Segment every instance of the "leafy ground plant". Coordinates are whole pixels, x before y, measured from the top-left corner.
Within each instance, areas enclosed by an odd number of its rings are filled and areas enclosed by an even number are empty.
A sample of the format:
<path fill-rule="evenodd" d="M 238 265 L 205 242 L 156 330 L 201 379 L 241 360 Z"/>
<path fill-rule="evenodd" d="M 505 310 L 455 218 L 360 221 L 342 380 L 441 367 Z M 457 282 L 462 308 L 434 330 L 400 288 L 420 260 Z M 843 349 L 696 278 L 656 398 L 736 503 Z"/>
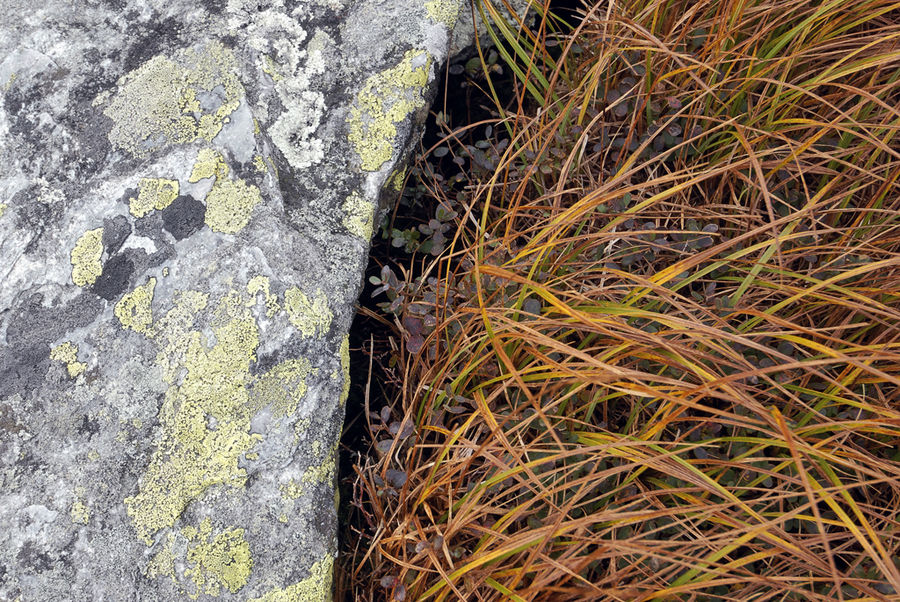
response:
<path fill-rule="evenodd" d="M 492 32 L 505 68 L 516 75 L 514 102 L 500 103 L 488 68 L 482 86 L 498 112 L 484 146 L 473 146 L 462 129 L 449 131 L 440 156 L 460 159 L 436 182 L 420 171 L 436 205 L 457 207 L 442 233 L 440 255 L 422 265 L 394 308 L 399 342 L 393 355 L 394 395 L 368 417 L 374 450 L 358 467 L 353 504 L 367 519 L 349 588 L 356 600 L 891 600 L 900 594 L 900 286 L 900 145 L 900 3 L 885 0 L 627 0 L 586 5 L 580 26 L 569 32 L 540 4 L 535 28 L 499 24 Z M 475 7 L 487 16 L 500 8 L 486 0 Z M 385 292 L 403 287 L 384 273 Z"/>

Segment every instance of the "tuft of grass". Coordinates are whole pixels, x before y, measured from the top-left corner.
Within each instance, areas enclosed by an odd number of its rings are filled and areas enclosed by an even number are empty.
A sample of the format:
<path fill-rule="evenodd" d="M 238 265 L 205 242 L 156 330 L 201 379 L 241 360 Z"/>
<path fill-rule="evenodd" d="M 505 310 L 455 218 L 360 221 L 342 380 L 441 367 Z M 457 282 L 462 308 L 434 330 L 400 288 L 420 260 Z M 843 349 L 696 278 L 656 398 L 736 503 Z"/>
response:
<path fill-rule="evenodd" d="M 400 294 L 391 298 L 397 352 L 391 355 L 394 395 L 369 415 L 373 455 L 357 467 L 355 505 L 369 520 L 355 573 L 357 599 L 434 600 L 888 600 L 900 594 L 900 216 L 900 18 L 900 2 L 884 0 L 626 0 L 588 5 L 578 29 L 568 32 L 543 4 L 534 28 L 499 25 L 492 33 L 516 87 L 513 103 L 501 102 L 489 68 L 480 85 L 495 102 L 496 120 L 453 130 L 417 167 L 421 186 L 454 219 L 438 258 L 412 259 Z M 491 16 L 503 3 L 479 0 L 475 10 Z"/>

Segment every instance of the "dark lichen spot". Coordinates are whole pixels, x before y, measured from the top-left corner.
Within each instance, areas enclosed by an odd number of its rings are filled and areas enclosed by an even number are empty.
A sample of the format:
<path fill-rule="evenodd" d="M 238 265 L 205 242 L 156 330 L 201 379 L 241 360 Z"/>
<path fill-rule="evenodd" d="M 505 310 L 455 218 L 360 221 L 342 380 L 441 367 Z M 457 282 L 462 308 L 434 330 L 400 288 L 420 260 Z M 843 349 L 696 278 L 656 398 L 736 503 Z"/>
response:
<path fill-rule="evenodd" d="M 131 233 L 132 229 L 129 220 L 123 214 L 110 219 L 104 219 L 102 241 L 105 249 L 108 255 L 113 255 L 118 252 L 121 246 Z"/>
<path fill-rule="evenodd" d="M 46 552 L 37 548 L 33 542 L 26 542 L 18 553 L 17 557 L 21 565 L 27 569 L 29 569 L 36 573 L 41 573 L 50 569 L 52 565 L 52 559 Z"/>
<path fill-rule="evenodd" d="M 100 432 L 100 423 L 95 419 L 90 419 L 87 414 L 84 414 L 78 427 L 78 433 L 88 435 L 88 438 Z"/>
<path fill-rule="evenodd" d="M 11 434 L 15 434 L 25 430 L 16 418 L 14 410 L 7 404 L 0 404 L 0 430 L 4 431 Z"/>
<path fill-rule="evenodd" d="M 163 227 L 177 240 L 181 240 L 189 236 L 201 228 L 204 222 L 205 206 L 192 197 L 183 195 L 176 198 L 162 213 Z"/>
<path fill-rule="evenodd" d="M 133 261 L 125 254 L 118 254 L 109 259 L 104 265 L 102 273 L 97 279 L 92 288 L 93 292 L 99 296 L 109 301 L 115 300 L 129 288 L 130 280 L 135 271 L 135 266 Z"/>
<path fill-rule="evenodd" d="M 183 28 L 183 24 L 179 19 L 171 18 L 165 19 L 150 19 L 148 22 L 136 25 L 129 30 L 127 36 L 134 41 L 129 50 L 124 63 L 125 72 L 134 71 L 156 55 L 164 54 L 171 49 L 181 46 L 179 42 L 179 36 Z"/>
<path fill-rule="evenodd" d="M 49 346 L 30 345 L 13 349 L 0 349 L 0 396 L 6 396 L 36 389 L 42 384 L 49 368 L 50 363 L 49 356 L 50 350 Z"/>

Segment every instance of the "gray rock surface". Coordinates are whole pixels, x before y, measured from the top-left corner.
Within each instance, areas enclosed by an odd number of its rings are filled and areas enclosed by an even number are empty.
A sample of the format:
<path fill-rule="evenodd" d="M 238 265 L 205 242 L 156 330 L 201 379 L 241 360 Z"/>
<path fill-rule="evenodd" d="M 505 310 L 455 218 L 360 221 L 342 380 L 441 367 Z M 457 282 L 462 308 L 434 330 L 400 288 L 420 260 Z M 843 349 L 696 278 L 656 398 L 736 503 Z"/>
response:
<path fill-rule="evenodd" d="M 463 0 L 0 0 L 0 601 L 223 599 L 293 602 L 329 599 L 336 542 L 335 461 L 349 383 L 348 337 L 381 191 L 401 179 L 400 164 L 421 122 Z"/>

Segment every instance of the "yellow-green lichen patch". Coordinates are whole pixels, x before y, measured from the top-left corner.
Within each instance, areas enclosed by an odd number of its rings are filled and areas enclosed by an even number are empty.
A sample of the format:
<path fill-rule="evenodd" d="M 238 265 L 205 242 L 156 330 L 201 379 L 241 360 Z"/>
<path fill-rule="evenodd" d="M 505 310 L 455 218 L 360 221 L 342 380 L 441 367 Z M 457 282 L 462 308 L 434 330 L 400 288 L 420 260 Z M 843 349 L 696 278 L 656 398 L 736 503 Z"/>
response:
<path fill-rule="evenodd" d="M 256 169 L 259 173 L 264 174 L 268 172 L 268 166 L 263 156 L 261 155 L 255 155 L 253 159 L 253 164 Z"/>
<path fill-rule="evenodd" d="M 65 342 L 51 349 L 50 355 L 51 359 L 63 362 L 66 366 L 67 372 L 70 378 L 76 378 L 86 370 L 87 364 L 77 360 L 77 354 L 78 350 L 76 346 L 70 342 Z"/>
<path fill-rule="evenodd" d="M 143 157 L 153 148 L 168 144 L 180 144 L 189 143 L 201 138 L 210 141 L 219 133 L 229 115 L 238 108 L 243 91 L 237 76 L 237 65 L 233 54 L 218 42 L 212 42 L 199 49 L 190 49 L 177 53 L 172 59 L 161 55 L 154 57 L 119 80 L 117 91 L 104 112 L 114 123 L 108 135 L 111 143 L 135 156 Z M 203 96 L 218 88 L 225 94 L 218 106 L 204 106 Z"/>
<path fill-rule="evenodd" d="M 194 183 L 207 178 L 214 177 L 218 180 L 227 176 L 230 171 L 221 153 L 211 148 L 203 148 L 199 152 L 188 181 Z"/>
<path fill-rule="evenodd" d="M 270 288 L 270 278 L 260 275 L 258 275 L 250 279 L 247 285 L 247 290 L 251 297 L 247 304 L 252 306 L 256 301 L 256 295 L 260 292 L 264 294 L 266 307 L 266 313 L 267 317 L 272 317 L 279 311 L 280 307 L 277 295 L 271 293 Z"/>
<path fill-rule="evenodd" d="M 395 191 L 399 192 L 403 190 L 403 186 L 405 182 L 407 172 L 407 168 L 403 168 L 394 171 L 388 179 L 388 185 Z"/>
<path fill-rule="evenodd" d="M 144 178 L 140 180 L 138 196 L 129 199 L 130 213 L 138 218 L 145 217 L 152 209 L 162 210 L 169 206 L 177 197 L 179 192 L 179 181 L 160 178 Z"/>
<path fill-rule="evenodd" d="M 345 201 L 342 205 L 342 210 L 344 214 L 343 221 L 344 227 L 353 234 L 367 242 L 371 239 L 373 231 L 374 213 L 374 205 L 366 200 L 355 190 Z"/>
<path fill-rule="evenodd" d="M 459 17 L 461 6 L 460 0 L 432 0 L 425 3 L 425 8 L 429 18 L 435 21 L 445 24 L 449 29 L 453 29 Z"/>
<path fill-rule="evenodd" d="M 72 267 L 72 279 L 75 284 L 82 287 L 92 285 L 102 273 L 102 264 L 101 260 L 103 251 L 102 239 L 103 231 L 102 227 L 85 232 L 79 237 L 70 255 Z"/>
<path fill-rule="evenodd" d="M 187 528 L 182 531 L 187 538 L 198 543 L 188 548 L 187 561 L 195 566 L 185 569 L 185 576 L 191 579 L 197 590 L 189 595 L 192 599 L 196 599 L 202 593 L 213 596 L 218 596 L 222 587 L 234 594 L 241 589 L 249 579 L 253 564 L 249 545 L 244 536 L 244 529 L 238 528 L 227 530 L 211 538 L 212 528 L 210 520 L 206 518 L 201 524 L 199 529 L 188 530 Z"/>
<path fill-rule="evenodd" d="M 262 68 L 263 72 L 270 76 L 274 82 L 278 82 L 284 79 L 284 76 L 279 73 L 279 65 L 270 55 L 264 55 Z"/>
<path fill-rule="evenodd" d="M 152 579 L 158 576 L 165 576 L 170 578 L 173 582 L 177 583 L 175 568 L 175 556 L 173 549 L 176 537 L 174 533 L 169 533 L 166 542 L 150 561 L 146 567 L 144 573 L 146 577 Z"/>
<path fill-rule="evenodd" d="M 231 181 L 218 180 L 206 197 L 206 207 L 205 222 L 213 231 L 230 234 L 236 234 L 248 224 L 253 208 L 262 201 L 259 189 L 255 186 L 246 184 L 243 180 Z"/>
<path fill-rule="evenodd" d="M 142 479 L 139 493 L 125 500 L 126 508 L 141 539 L 150 545 L 152 535 L 162 528 L 172 526 L 186 506 L 213 485 L 244 487 L 247 472 L 237 466 L 240 456 L 249 451 L 262 437 L 249 433 L 248 386 L 251 379 L 249 368 L 259 343 L 258 330 L 254 319 L 232 294 L 221 300 L 213 328 L 216 344 L 208 348 L 200 331 L 189 333 L 183 365 L 186 370 L 181 385 L 169 387 L 159 417 L 163 431 L 162 438 Z"/>
<path fill-rule="evenodd" d="M 163 380 L 172 386 L 184 368 L 190 340 L 190 333 L 197 316 L 208 304 L 209 294 L 196 291 L 176 291 L 174 305 L 155 325 L 153 335 L 160 349 L 156 358 L 156 363 L 163 369 Z"/>
<path fill-rule="evenodd" d="M 313 484 L 319 484 L 334 481 L 336 473 L 336 467 L 335 460 L 337 449 L 337 441 L 327 457 L 317 466 L 309 467 L 304 473 L 302 479 L 302 483 Z"/>
<path fill-rule="evenodd" d="M 303 493 L 304 489 L 302 485 L 293 480 L 292 480 L 285 484 L 281 484 L 279 487 L 283 498 L 287 500 L 294 500 L 300 497 Z"/>
<path fill-rule="evenodd" d="M 328 306 L 327 298 L 321 290 L 317 290 L 312 300 L 298 288 L 292 287 L 285 292 L 284 304 L 290 321 L 304 336 L 310 337 L 325 334 L 330 327 L 333 315 Z"/>
<path fill-rule="evenodd" d="M 345 335 L 340 348 L 340 355 L 341 369 L 343 378 L 342 391 L 340 399 L 341 406 L 345 403 L 349 395 L 350 383 L 350 367 L 349 344 L 349 335 Z"/>
<path fill-rule="evenodd" d="M 250 602 L 304 602 L 324 600 L 330 600 L 332 596 L 332 584 L 333 558 L 327 554 L 321 561 L 315 563 L 310 570 L 310 576 L 303 580 L 290 586 L 270 591 L 261 597 L 250 600 Z"/>
<path fill-rule="evenodd" d="M 209 488 L 217 485 L 238 488 L 245 486 L 247 474 L 238 461 L 254 457 L 253 447 L 263 438 L 250 432 L 251 417 L 265 407 L 270 407 L 273 415 L 278 417 L 294 413 L 307 390 L 306 379 L 311 372 L 310 362 L 302 358 L 283 361 L 258 376 L 250 373 L 259 343 L 259 328 L 252 312 L 252 296 L 266 289 L 267 279 L 254 279 L 245 287 L 236 288 L 220 298 L 207 320 L 209 329 L 194 324 L 209 302 L 209 295 L 193 291 L 182 291 L 176 295 L 174 307 L 149 327 L 150 337 L 160 346 L 157 361 L 169 386 L 158 416 L 162 432 L 155 451 L 141 479 L 138 494 L 125 499 L 126 509 L 140 538 L 150 546 L 158 530 L 173 526 L 188 504 L 204 495 Z"/>
<path fill-rule="evenodd" d="M 251 390 L 251 410 L 255 412 L 265 407 L 270 407 L 273 415 L 277 418 L 290 415 L 294 413 L 307 390 L 306 380 L 311 371 L 311 365 L 309 361 L 303 358 L 286 360 L 273 367 L 256 381 Z"/>
<path fill-rule="evenodd" d="M 2 217 L 8 207 L 8 204 L 4 203 L 0 203 L 0 217 Z"/>
<path fill-rule="evenodd" d="M 152 310 L 151 306 L 155 287 L 157 282 L 156 278 L 151 277 L 146 284 L 137 287 L 131 292 L 127 294 L 115 305 L 114 312 L 123 327 L 149 336 L 151 332 L 152 318 Z"/>
<path fill-rule="evenodd" d="M 84 487 L 77 487 L 75 491 L 76 497 L 70 509 L 70 517 L 73 523 L 78 524 L 87 525 L 90 517 L 90 510 L 84 502 L 83 500 L 85 493 Z"/>
<path fill-rule="evenodd" d="M 432 59 L 424 50 L 411 50 L 406 53 L 398 65 L 370 77 L 357 95 L 356 105 L 352 107 L 348 119 L 349 131 L 348 138 L 361 160 L 363 170 L 376 171 L 391 158 L 397 133 L 396 124 L 403 120 L 414 111 L 425 105 L 424 92 Z"/>

